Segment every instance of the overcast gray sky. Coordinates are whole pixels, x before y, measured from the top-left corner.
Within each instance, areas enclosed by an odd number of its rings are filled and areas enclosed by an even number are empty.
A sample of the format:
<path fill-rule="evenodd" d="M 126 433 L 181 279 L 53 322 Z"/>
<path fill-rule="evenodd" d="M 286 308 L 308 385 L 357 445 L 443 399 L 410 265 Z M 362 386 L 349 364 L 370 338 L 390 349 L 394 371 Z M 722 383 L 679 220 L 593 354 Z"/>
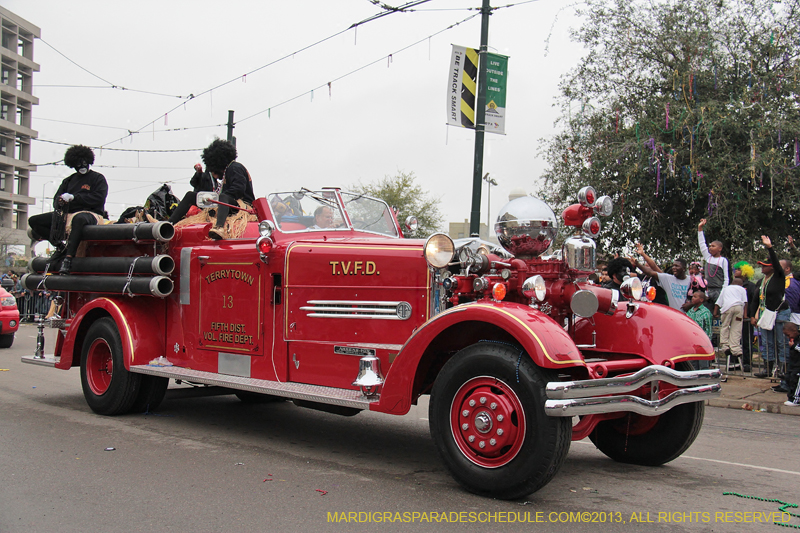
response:
<path fill-rule="evenodd" d="M 32 162 L 41 164 L 31 181 L 31 196 L 52 196 L 59 181 L 73 171 L 61 165 L 43 165 L 62 159 L 66 146 L 42 141 L 109 147 L 96 153 L 95 169 L 107 176 L 110 188 L 107 209 L 115 217 L 128 205 L 140 205 L 160 183 L 169 182 L 179 197 L 188 189 L 193 164 L 200 161 L 200 150 L 217 136 L 225 139 L 228 109 L 235 111 L 238 160 L 250 170 L 257 196 L 280 190 L 366 183 L 402 171 L 415 173 L 421 185 L 441 200 L 446 221 L 462 221 L 470 215 L 474 131 L 446 126 L 446 93 L 451 44 L 479 47 L 480 15 L 448 31 L 440 31 L 476 13 L 481 0 L 430 0 L 413 13 L 395 13 L 350 30 L 304 51 L 299 51 L 381 11 L 368 0 L 246 1 L 169 0 L 128 2 L 101 0 L 2 0 L 6 8 L 42 29 L 33 53 L 42 70 L 34 75 L 34 94 L 41 99 L 32 116 L 40 141 L 33 141 Z M 578 23 L 568 2 L 493 0 L 492 5 L 519 4 L 493 12 L 490 23 L 489 50 L 509 56 L 506 136 L 487 134 L 484 167 L 500 184 L 491 191 L 491 214 L 494 219 L 513 188 L 531 191 L 545 164 L 536 156 L 540 138 L 553 135 L 558 109 L 552 108 L 560 75 L 575 64 L 583 50 L 568 40 L 569 29 Z M 245 76 L 241 76 L 294 52 L 298 53 Z M 486 190 L 484 186 L 481 221 L 486 221 Z M 366 67 L 332 83 L 329 91 L 327 83 L 362 67 Z M 191 150 L 156 154 L 146 150 Z M 108 88 L 109 83 L 137 91 Z M 207 90 L 231 80 L 236 80 L 212 91 Z M 200 95 L 188 101 L 177 96 Z M 40 202 L 30 212 L 41 213 Z"/>

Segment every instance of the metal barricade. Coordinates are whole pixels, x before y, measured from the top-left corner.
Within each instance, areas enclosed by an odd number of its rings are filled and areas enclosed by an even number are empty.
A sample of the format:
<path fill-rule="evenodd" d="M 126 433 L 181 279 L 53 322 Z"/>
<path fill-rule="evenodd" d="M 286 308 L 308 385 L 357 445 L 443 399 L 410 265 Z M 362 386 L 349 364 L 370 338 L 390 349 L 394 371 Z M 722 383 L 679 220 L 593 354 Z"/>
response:
<path fill-rule="evenodd" d="M 29 291 L 25 290 L 23 295 L 17 297 L 17 305 L 20 315 L 20 322 L 26 323 L 33 323 L 35 315 L 45 316 L 49 310 L 53 295 L 50 291 Z"/>

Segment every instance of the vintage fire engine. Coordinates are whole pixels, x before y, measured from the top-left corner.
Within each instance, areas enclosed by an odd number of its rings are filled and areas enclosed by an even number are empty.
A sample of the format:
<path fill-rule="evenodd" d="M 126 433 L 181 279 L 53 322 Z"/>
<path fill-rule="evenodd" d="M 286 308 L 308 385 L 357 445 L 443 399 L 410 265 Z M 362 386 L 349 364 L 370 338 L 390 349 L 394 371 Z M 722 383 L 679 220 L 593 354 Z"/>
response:
<path fill-rule="evenodd" d="M 85 401 L 98 414 L 113 415 L 157 409 L 170 380 L 228 388 L 243 401 L 291 399 L 298 405 L 346 415 L 368 410 L 403 416 L 422 395 L 428 395 L 431 435 L 451 475 L 471 492 L 504 499 L 520 498 L 542 487 L 556 474 L 574 440 L 588 438 L 614 461 L 657 466 L 677 458 L 691 445 L 702 425 L 705 399 L 719 394 L 719 370 L 693 371 L 689 361 L 713 358 L 713 347 L 704 332 L 682 313 L 641 299 L 641 285 L 636 278 L 626 281 L 620 293 L 586 281 L 595 264 L 594 236 L 601 230 L 597 216 L 611 214 L 611 201 L 584 187 L 576 204 L 563 211 L 563 223 L 577 229 L 563 246 L 563 259 L 541 257 L 555 240 L 560 221 L 544 202 L 528 196 L 507 203 L 495 224 L 499 241 L 507 252 L 475 243 L 456 247 L 448 236 L 437 233 L 424 240 L 405 238 L 393 210 L 379 200 L 334 189 L 280 193 L 257 199 L 252 207 L 258 221 L 249 223 L 239 239 L 209 241 L 207 223 L 174 227 L 166 222 L 85 227 L 86 254 L 73 260 L 71 275 L 47 275 L 47 259 L 37 259 L 23 281 L 28 288 L 45 287 L 64 296 L 63 311 L 46 322 L 59 330 L 53 354 L 45 355 L 42 345 L 25 362 L 65 369 L 79 366 Z M 314 215 L 331 210 L 334 224 L 321 225 Z"/>

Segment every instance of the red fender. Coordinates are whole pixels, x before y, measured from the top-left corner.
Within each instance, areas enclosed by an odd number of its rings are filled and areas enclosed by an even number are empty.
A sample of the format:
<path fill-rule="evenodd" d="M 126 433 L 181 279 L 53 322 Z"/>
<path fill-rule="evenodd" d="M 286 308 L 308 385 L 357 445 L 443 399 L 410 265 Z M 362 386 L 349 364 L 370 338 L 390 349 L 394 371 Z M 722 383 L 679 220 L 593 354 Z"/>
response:
<path fill-rule="evenodd" d="M 592 343 L 592 333 L 595 332 L 597 347 L 593 351 L 600 354 L 607 352 L 640 355 L 653 364 L 672 366 L 679 362 L 687 360 L 713 360 L 715 356 L 711 341 L 703 330 L 690 318 L 685 314 L 667 306 L 646 302 L 636 302 L 637 309 L 630 318 L 626 318 L 627 305 L 620 304 L 613 316 L 598 313 L 589 320 L 584 318 L 575 322 L 575 340 L 577 344 Z"/>
<path fill-rule="evenodd" d="M 447 328 L 460 322 L 471 321 L 488 322 L 504 330 L 514 337 L 528 354 L 536 365 L 546 368 L 557 368 L 585 366 L 580 352 L 567 332 L 550 317 L 523 304 L 488 301 L 482 301 L 457 306 L 436 316 L 418 329 L 406 343 L 394 361 L 386 376 L 381 392 L 381 400 L 371 405 L 371 410 L 404 415 L 410 408 L 416 370 L 428 345 Z"/>
<path fill-rule="evenodd" d="M 162 301 L 155 304 L 153 299 L 145 298 L 135 298 L 129 299 L 101 297 L 93 300 L 84 305 L 72 320 L 61 347 L 60 360 L 55 366 L 60 369 L 70 369 L 75 358 L 76 341 L 82 341 L 82 336 L 86 328 L 80 327 L 87 315 L 98 309 L 104 311 L 104 315 L 110 315 L 117 325 L 121 338 L 126 370 L 132 365 L 145 364 L 154 357 L 164 355 L 164 326 L 158 319 L 164 316 Z M 74 365 L 79 364 L 81 346 L 77 346 L 78 358 Z"/>

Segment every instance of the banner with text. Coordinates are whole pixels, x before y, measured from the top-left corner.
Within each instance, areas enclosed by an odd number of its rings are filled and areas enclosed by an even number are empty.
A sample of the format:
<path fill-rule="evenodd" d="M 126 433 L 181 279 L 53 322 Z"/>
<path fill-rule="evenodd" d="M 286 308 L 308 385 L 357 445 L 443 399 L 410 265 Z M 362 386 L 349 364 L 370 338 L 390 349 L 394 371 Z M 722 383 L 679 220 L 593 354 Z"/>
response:
<path fill-rule="evenodd" d="M 487 53 L 487 86 L 485 120 L 485 131 L 494 133 L 505 134 L 506 99 L 508 56 L 499 55 L 499 54 Z"/>
<path fill-rule="evenodd" d="M 475 120 L 475 106 L 477 90 L 478 51 L 474 49 L 453 45 L 448 83 L 447 112 L 447 124 L 469 128 L 474 128 Z"/>

